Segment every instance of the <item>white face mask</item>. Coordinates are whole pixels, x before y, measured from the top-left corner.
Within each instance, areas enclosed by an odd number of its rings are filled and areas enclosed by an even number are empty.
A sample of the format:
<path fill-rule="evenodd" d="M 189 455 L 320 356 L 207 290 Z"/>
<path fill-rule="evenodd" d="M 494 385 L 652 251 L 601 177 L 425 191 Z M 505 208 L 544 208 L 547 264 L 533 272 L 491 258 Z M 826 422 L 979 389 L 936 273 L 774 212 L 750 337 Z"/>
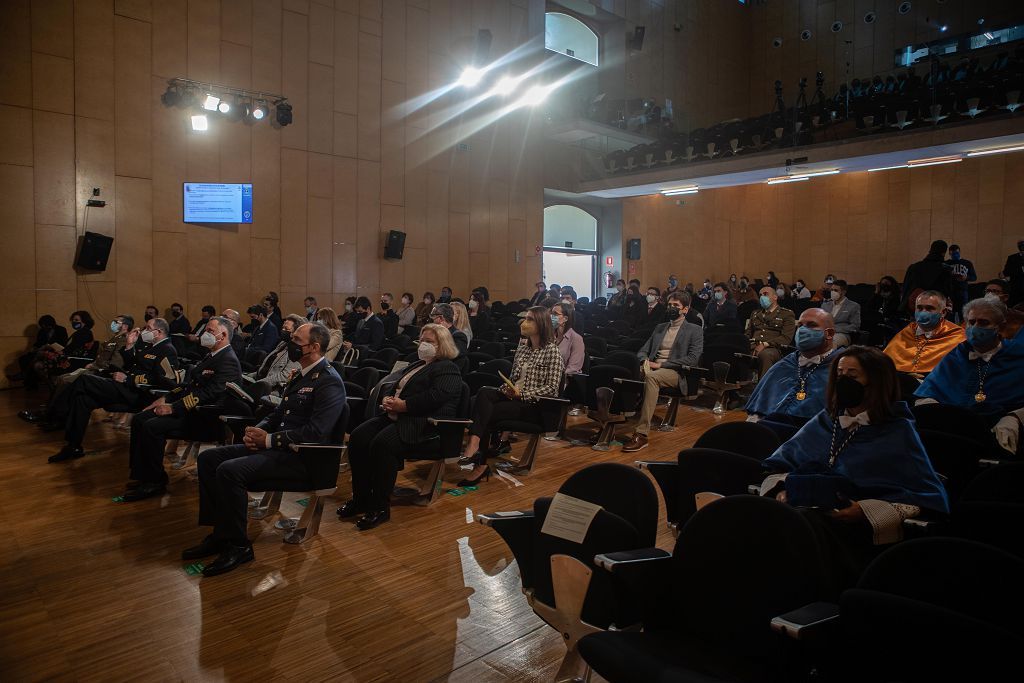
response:
<path fill-rule="evenodd" d="M 428 362 L 436 357 L 437 349 L 435 345 L 431 343 L 421 341 L 417 348 L 417 354 L 419 359 Z"/>
<path fill-rule="evenodd" d="M 479 307 L 478 306 L 478 302 L 475 300 L 471 300 L 468 304 L 468 308 L 474 310 Z"/>
<path fill-rule="evenodd" d="M 344 308 L 346 312 L 351 312 L 353 307 L 352 308 L 352 304 L 345 304 Z"/>
<path fill-rule="evenodd" d="M 653 294 L 649 294 L 646 296 L 646 300 L 649 304 L 653 303 L 657 300 L 657 296 Z"/>
<path fill-rule="evenodd" d="M 986 300 L 994 302 L 997 301 L 1001 301 L 1000 296 L 992 292 L 986 292 L 983 298 Z"/>
<path fill-rule="evenodd" d="M 782 297 L 786 296 L 785 295 L 785 290 L 781 287 L 776 289 L 777 296 Z"/>
<path fill-rule="evenodd" d="M 211 332 L 207 331 L 201 335 L 200 339 L 200 343 L 203 348 L 212 348 L 216 343 L 216 338 Z"/>
<path fill-rule="evenodd" d="M 621 285 L 616 285 L 616 289 L 619 293 L 620 292 L 624 291 L 625 287 Z"/>
<path fill-rule="evenodd" d="M 154 341 L 155 333 L 151 330 L 147 329 L 140 332 L 140 338 L 143 342 L 147 343 L 151 343 Z"/>
<path fill-rule="evenodd" d="M 424 298 L 422 302 L 426 305 L 431 305 L 433 302 L 428 298 Z"/>
<path fill-rule="evenodd" d="M 832 301 L 837 301 L 842 297 L 841 292 L 834 290 L 832 290 L 830 296 Z"/>

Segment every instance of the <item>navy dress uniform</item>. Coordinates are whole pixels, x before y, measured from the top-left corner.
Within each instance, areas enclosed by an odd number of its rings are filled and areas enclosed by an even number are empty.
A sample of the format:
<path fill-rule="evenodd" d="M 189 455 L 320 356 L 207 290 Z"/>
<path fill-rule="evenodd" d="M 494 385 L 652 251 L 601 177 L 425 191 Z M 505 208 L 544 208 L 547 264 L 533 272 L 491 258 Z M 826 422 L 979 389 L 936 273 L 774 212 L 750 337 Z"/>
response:
<path fill-rule="evenodd" d="M 177 352 L 169 339 L 165 338 L 152 346 L 137 344 L 121 351 L 125 364 L 126 381 L 118 382 L 109 377 L 97 375 L 84 375 L 78 378 L 68 390 L 67 414 L 65 424 L 65 437 L 67 444 L 61 452 L 50 459 L 55 462 L 68 458 L 59 456 L 63 453 L 71 457 L 78 457 L 82 454 L 81 446 L 93 410 L 118 405 L 124 405 L 136 410 L 143 408 L 151 399 L 147 389 L 166 386 L 164 360 L 173 370 L 178 364 Z"/>
<path fill-rule="evenodd" d="M 201 405 L 222 405 L 226 397 L 226 383 L 241 381 L 241 368 L 237 357 L 229 344 L 206 356 L 188 372 L 185 383 L 173 389 L 166 397 L 171 410 L 171 415 L 159 415 L 150 410 L 137 413 L 131 420 L 130 453 L 130 477 L 141 484 L 123 497 L 127 500 L 136 500 L 163 492 L 168 480 L 163 464 L 166 437 L 173 432 L 179 432 L 196 439 L 211 436 L 219 426 L 209 418 L 199 414 L 196 409 Z"/>
<path fill-rule="evenodd" d="M 198 456 L 198 469 L 200 492 L 199 526 L 214 526 L 212 537 L 218 543 L 249 547 L 246 529 L 247 521 L 248 484 L 259 481 L 294 481 L 297 489 L 307 485 L 316 463 L 308 461 L 289 448 L 294 443 L 328 444 L 347 399 L 343 382 L 337 371 L 323 358 L 302 371 L 297 371 L 285 387 L 280 405 L 256 426 L 268 433 L 266 449 L 254 451 L 243 444 L 220 447 L 205 451 Z"/>

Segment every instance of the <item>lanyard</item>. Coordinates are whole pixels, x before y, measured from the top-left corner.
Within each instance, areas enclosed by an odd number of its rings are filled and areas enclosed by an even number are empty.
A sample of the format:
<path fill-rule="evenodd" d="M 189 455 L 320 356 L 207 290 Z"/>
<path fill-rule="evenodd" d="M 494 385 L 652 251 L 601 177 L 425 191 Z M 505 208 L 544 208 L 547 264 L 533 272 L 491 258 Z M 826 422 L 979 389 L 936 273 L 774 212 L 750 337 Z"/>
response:
<path fill-rule="evenodd" d="M 847 445 L 851 442 L 855 435 L 857 430 L 850 430 L 847 436 L 837 445 L 836 440 L 837 432 L 841 429 L 839 423 L 838 415 L 835 415 L 829 449 L 829 458 L 828 465 L 830 469 L 833 467 L 838 456 Z"/>

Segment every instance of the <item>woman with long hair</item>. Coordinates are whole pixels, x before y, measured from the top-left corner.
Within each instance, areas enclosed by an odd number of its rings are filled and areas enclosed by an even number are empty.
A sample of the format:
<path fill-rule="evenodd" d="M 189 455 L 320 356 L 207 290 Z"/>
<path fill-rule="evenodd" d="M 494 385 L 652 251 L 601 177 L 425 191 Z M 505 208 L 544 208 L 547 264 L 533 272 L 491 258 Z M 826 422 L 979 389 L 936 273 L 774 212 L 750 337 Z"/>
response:
<path fill-rule="evenodd" d="M 318 309 L 314 319 L 328 328 L 330 339 L 329 345 L 324 354 L 330 363 L 335 360 L 343 342 L 343 336 L 342 323 L 332 308 L 328 307 Z"/>
<path fill-rule="evenodd" d="M 466 335 L 467 340 L 467 344 L 472 341 L 473 335 L 473 330 L 471 325 L 468 310 L 462 302 L 454 301 L 450 304 L 454 312 L 453 327 Z"/>

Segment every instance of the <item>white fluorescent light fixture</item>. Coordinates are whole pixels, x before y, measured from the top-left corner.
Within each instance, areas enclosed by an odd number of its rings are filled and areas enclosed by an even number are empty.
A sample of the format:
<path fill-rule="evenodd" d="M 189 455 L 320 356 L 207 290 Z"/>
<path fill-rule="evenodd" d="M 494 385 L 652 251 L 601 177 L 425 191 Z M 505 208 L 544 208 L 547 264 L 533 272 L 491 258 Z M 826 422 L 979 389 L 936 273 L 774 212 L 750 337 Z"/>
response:
<path fill-rule="evenodd" d="M 874 172 L 890 170 L 902 169 L 907 168 L 907 164 L 900 164 L 896 165 L 884 167 L 872 168 L 868 169 L 868 172 Z"/>
<path fill-rule="evenodd" d="M 985 156 L 995 154 L 1005 153 L 1024 150 L 1024 145 L 1018 145 L 1016 146 L 974 151 L 968 152 L 966 156 L 970 157 Z"/>
<path fill-rule="evenodd" d="M 216 111 L 220 103 L 221 99 L 211 94 L 208 94 L 202 104 L 202 108 L 211 111 Z"/>
<path fill-rule="evenodd" d="M 830 175 L 839 174 L 841 170 L 835 169 L 831 169 L 829 170 L 818 171 L 802 173 L 798 175 L 810 178 L 808 177 L 814 177 Z"/>
<path fill-rule="evenodd" d="M 530 88 L 518 102 L 518 106 L 536 106 L 544 102 L 548 96 L 557 86 L 553 85 L 544 86 L 538 85 Z"/>
<path fill-rule="evenodd" d="M 485 70 L 473 67 L 467 67 L 460 76 L 456 84 L 463 87 L 472 87 L 476 85 L 482 80 Z"/>
<path fill-rule="evenodd" d="M 662 190 L 661 193 L 664 196 L 671 196 L 691 194 L 697 194 L 700 188 L 696 186 L 691 186 L 689 187 L 685 187 Z"/>
<path fill-rule="evenodd" d="M 962 156 L 958 155 L 955 156 L 939 157 L 908 161 L 906 166 L 910 168 L 956 163 L 963 161 Z"/>
<path fill-rule="evenodd" d="M 807 175 L 800 175 L 798 176 L 785 177 L 777 178 L 773 178 L 766 181 L 766 183 L 770 185 L 781 184 L 804 181 L 810 180 Z"/>
<path fill-rule="evenodd" d="M 204 131 L 208 130 L 208 120 L 206 115 L 193 115 L 191 118 L 192 131 Z"/>

